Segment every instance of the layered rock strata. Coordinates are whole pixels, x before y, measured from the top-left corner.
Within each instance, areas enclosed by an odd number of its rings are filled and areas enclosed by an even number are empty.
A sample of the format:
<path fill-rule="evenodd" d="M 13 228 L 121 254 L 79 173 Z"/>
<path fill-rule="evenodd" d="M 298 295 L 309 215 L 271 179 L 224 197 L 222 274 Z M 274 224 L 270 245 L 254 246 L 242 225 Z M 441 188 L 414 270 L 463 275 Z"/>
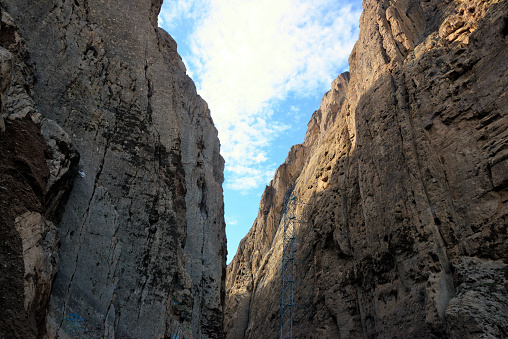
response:
<path fill-rule="evenodd" d="M 176 43 L 165 31 L 157 27 L 157 17 L 162 1 L 44 0 L 40 1 L 2 0 L 2 9 L 10 14 L 24 40 L 34 81 L 28 92 L 34 109 L 45 119 L 52 119 L 55 124 L 41 131 L 53 136 L 60 127 L 81 155 L 73 188 L 57 225 L 49 227 L 59 238 L 57 273 L 52 286 L 48 317 L 31 328 L 33 336 L 58 337 L 156 338 L 160 337 L 211 338 L 222 337 L 225 266 L 225 243 L 222 190 L 224 162 L 219 153 L 220 146 L 207 104 L 199 97 L 176 50 Z M 57 180 L 60 174 L 49 159 L 46 168 L 39 166 L 46 182 L 52 183 L 48 173 Z M 12 330 L 20 331 L 27 323 L 14 319 Z M 61 147 L 61 143 L 49 137 L 45 144 Z M 28 224 L 34 221 L 35 216 L 22 214 Z"/>
<path fill-rule="evenodd" d="M 300 241 L 297 252 L 295 303 L 305 307 L 294 307 L 293 338 L 499 338 L 508 336 L 507 260 L 508 256 L 508 95 L 508 3 L 504 1 L 465 0 L 461 1 L 364 0 L 360 36 L 349 59 L 351 73 L 339 76 L 311 119 L 304 143 L 293 148 L 262 196 L 258 217 L 227 269 L 226 338 L 277 337 L 279 326 L 283 213 L 284 199 L 292 192 L 302 201 L 313 206 L 308 219 L 313 229 L 296 229 Z"/>

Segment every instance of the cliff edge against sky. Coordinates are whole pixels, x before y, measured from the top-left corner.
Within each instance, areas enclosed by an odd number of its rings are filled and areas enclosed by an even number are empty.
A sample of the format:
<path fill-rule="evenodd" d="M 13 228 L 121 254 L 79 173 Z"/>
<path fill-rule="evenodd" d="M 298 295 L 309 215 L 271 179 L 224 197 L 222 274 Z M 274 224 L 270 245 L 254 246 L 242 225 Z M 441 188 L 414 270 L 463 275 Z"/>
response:
<path fill-rule="evenodd" d="M 278 337 L 283 237 L 283 211 L 285 200 L 292 193 L 313 208 L 308 220 L 313 229 L 297 229 L 297 234 L 303 241 L 297 244 L 296 257 L 301 259 L 296 269 L 295 302 L 305 307 L 294 307 L 293 338 L 496 338 L 508 336 L 507 260 L 508 256 L 508 95 L 508 1 L 456 0 L 364 0 L 360 36 L 350 57 L 350 72 L 338 76 L 311 119 L 304 143 L 293 147 L 262 196 L 258 217 L 227 269 L 226 338 Z"/>
<path fill-rule="evenodd" d="M 2 22 L 0 38 L 3 68 L 12 70 L 12 86 L 2 83 L 3 127 L 0 137 L 2 144 L 2 234 L 2 261 L 10 265 L 2 268 L 2 290 L 2 296 L 0 337 L 8 337 L 16 332 L 19 337 L 106 337 L 155 338 L 175 335 L 198 338 L 220 337 L 222 333 L 226 247 L 225 242 L 222 189 L 224 162 L 219 153 L 220 146 L 207 104 L 199 97 L 176 50 L 176 42 L 156 24 L 162 0 L 125 1 L 73 0 L 2 0 L 1 5 Z M 3 195 L 17 190 L 18 203 Z M 64 174 L 61 185 L 52 185 Z M 6 181 L 7 173 L 15 178 Z"/>
<path fill-rule="evenodd" d="M 292 193 L 309 206 L 308 229 L 296 229 L 301 242 L 297 248 L 296 303 L 306 307 L 295 308 L 293 338 L 495 338 L 508 336 L 507 234 L 508 202 L 508 2 L 496 0 L 364 0 L 360 37 L 350 57 L 350 71 L 338 76 L 309 122 L 305 142 L 292 148 L 262 196 L 258 217 L 227 270 L 222 189 L 224 163 L 208 106 L 198 95 L 176 50 L 176 42 L 156 24 L 162 0 L 0 0 L 0 263 L 0 337 L 47 338 L 105 337 L 110 338 L 249 338 L 278 337 L 284 204 Z"/>

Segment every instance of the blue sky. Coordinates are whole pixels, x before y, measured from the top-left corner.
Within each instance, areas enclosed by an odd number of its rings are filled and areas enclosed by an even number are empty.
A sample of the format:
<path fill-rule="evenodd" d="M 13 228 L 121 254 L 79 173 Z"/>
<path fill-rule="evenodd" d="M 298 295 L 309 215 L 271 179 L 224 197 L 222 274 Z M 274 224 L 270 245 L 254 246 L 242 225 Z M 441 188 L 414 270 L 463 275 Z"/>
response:
<path fill-rule="evenodd" d="M 347 59 L 358 36 L 358 28 L 361 11 L 361 0 L 348 1 L 326 0 L 172 0 L 164 0 L 158 23 L 176 40 L 189 76 L 195 81 L 198 92 L 208 103 L 221 140 L 221 152 L 226 161 L 224 189 L 226 229 L 228 244 L 228 264 L 234 256 L 240 241 L 250 229 L 257 215 L 261 195 L 272 178 L 277 167 L 283 163 L 291 146 L 302 142 L 312 113 L 319 108 L 321 98 L 330 88 L 331 81 L 348 68 Z"/>

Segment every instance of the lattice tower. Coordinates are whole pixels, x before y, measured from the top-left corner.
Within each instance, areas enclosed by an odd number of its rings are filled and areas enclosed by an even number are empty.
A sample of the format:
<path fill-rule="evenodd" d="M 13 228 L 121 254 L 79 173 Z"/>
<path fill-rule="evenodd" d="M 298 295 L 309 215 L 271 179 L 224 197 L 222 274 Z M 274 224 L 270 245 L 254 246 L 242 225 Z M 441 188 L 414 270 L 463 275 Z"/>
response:
<path fill-rule="evenodd" d="M 279 339 L 291 339 L 293 334 L 293 323 L 294 307 L 302 307 L 302 305 L 297 305 L 295 301 L 296 286 L 300 283 L 295 278 L 297 263 L 302 264 L 306 264 L 305 262 L 296 258 L 295 254 L 298 246 L 302 245 L 303 241 L 297 237 L 296 231 L 299 229 L 310 229 L 311 225 L 308 219 L 310 212 L 311 206 L 298 200 L 293 191 L 293 193 L 290 198 L 286 200 L 283 218 L 284 226 L 283 245 L 282 264 L 281 275 L 282 273 L 280 300 L 280 320 Z"/>

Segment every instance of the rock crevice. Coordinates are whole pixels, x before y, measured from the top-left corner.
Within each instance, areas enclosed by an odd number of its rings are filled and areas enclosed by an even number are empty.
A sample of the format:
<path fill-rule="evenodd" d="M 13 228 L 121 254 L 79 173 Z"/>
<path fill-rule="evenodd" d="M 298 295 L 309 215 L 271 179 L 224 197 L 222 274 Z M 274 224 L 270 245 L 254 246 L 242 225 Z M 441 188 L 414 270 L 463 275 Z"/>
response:
<path fill-rule="evenodd" d="M 426 338 L 433 337 L 505 337 L 508 332 L 506 317 L 507 303 L 504 272 L 508 253 L 506 234 L 507 202 L 505 160 L 507 121 L 507 41 L 503 32 L 508 3 L 500 1 L 399 1 L 365 0 L 360 25 L 360 36 L 349 59 L 351 74 L 339 76 L 323 99 L 319 110 L 312 116 L 304 143 L 293 147 L 262 197 L 259 215 L 227 270 L 226 334 L 227 338 L 255 338 L 260 332 L 269 337 L 278 335 L 284 197 L 290 186 L 300 199 L 314 207 L 309 219 L 314 229 L 304 240 L 311 245 L 311 264 L 297 266 L 296 278 L 311 289 L 308 309 L 295 309 L 293 337 L 317 338 L 398 337 Z M 294 297 L 302 301 L 307 292 L 297 288 Z M 304 256 L 309 249 L 300 246 L 296 256 Z M 465 275 L 471 276 L 471 284 L 463 284 Z M 487 285 L 492 288 L 491 294 L 484 293 Z"/>
<path fill-rule="evenodd" d="M 54 136 L 62 132 L 60 139 L 70 142 L 80 155 L 79 165 L 61 159 L 60 169 L 55 167 L 56 155 L 49 161 L 50 183 L 65 181 L 70 177 L 66 173 L 79 173 L 74 180 L 74 186 L 51 191 L 50 196 L 68 195 L 67 203 L 54 208 L 57 221 L 52 228 L 62 245 L 49 251 L 58 254 L 57 273 L 52 284 L 48 318 L 31 329 L 33 336 L 57 337 L 90 336 L 151 338 L 160 337 L 216 338 L 222 336 L 225 268 L 225 243 L 222 190 L 224 162 L 220 154 L 220 146 L 207 104 L 197 95 L 193 82 L 187 75 L 173 39 L 156 24 L 162 0 L 127 1 L 69 0 L 32 1 L 1 0 L 2 8 L 11 15 L 27 54 L 26 68 L 33 79 L 26 101 L 27 113 L 43 121 L 53 119 L 52 130 L 42 129 L 48 136 L 47 144 L 60 152 L 65 145 Z M 7 109 L 18 115 L 24 113 L 19 92 L 18 99 L 8 102 Z"/>

